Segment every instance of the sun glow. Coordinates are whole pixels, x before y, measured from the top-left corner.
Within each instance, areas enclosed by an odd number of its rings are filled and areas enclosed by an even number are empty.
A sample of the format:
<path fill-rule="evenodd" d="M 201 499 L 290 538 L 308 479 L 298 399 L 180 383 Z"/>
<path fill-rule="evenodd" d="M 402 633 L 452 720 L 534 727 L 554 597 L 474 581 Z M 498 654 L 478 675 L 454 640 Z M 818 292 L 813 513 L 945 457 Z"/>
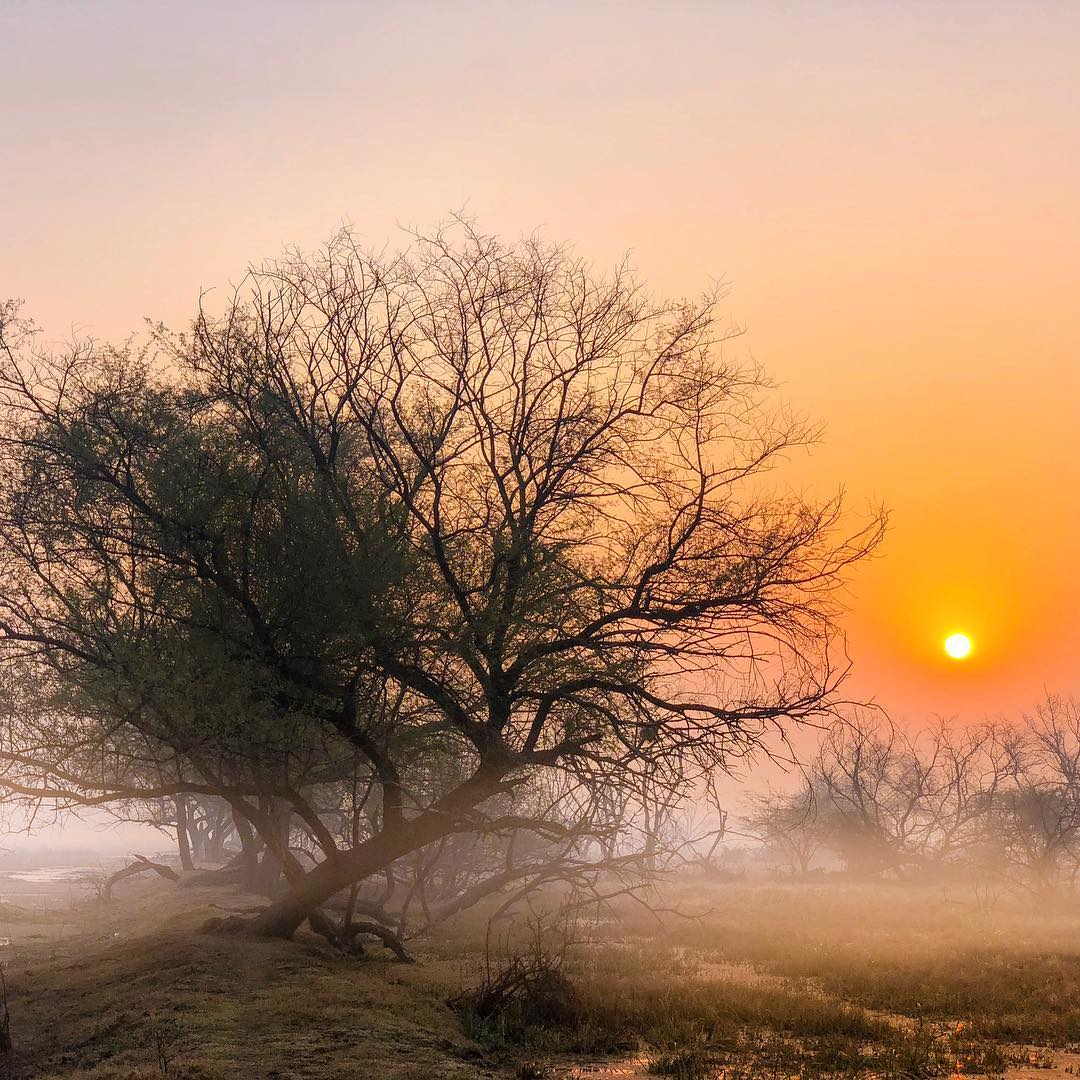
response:
<path fill-rule="evenodd" d="M 964 660 L 969 656 L 972 650 L 972 640 L 964 633 L 952 633 L 944 640 L 944 648 L 947 655 L 954 660 Z"/>

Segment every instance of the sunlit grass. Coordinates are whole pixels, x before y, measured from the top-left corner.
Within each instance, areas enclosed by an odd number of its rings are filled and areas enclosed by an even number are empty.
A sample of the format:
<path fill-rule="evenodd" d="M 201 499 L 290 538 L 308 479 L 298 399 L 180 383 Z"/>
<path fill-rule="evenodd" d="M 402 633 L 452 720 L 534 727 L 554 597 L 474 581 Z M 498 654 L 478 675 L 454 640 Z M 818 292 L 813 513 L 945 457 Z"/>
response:
<path fill-rule="evenodd" d="M 882 1077 L 905 1080 L 968 1074 L 998 1074 L 1029 1054 L 1016 1043 L 1052 1047 L 1080 1041 L 1080 911 L 1016 904 L 989 915 L 941 889 L 853 884 L 838 879 L 814 883 L 685 884 L 673 886 L 665 900 L 698 918 L 654 918 L 629 905 L 612 918 L 580 921 L 565 961 L 567 1000 L 539 1015 L 526 1003 L 482 1019 L 446 1003 L 480 978 L 487 940 L 495 963 L 527 942 L 525 922 L 499 923 L 489 936 L 485 911 L 474 911 L 414 944 L 420 963 L 403 967 L 374 956 L 362 962 L 336 954 L 309 934 L 287 943 L 197 934 L 217 896 L 197 896 L 149 883 L 118 907 L 87 912 L 59 946 L 37 928 L 24 929 L 18 968 L 9 968 L 14 1032 L 30 1078 L 82 1076 L 83 1080 L 141 1080 L 157 1074 L 150 1060 L 149 1017 L 176 1018 L 186 1033 L 174 1074 L 184 1080 L 233 1080 L 245 1070 L 267 1075 L 282 1061 L 299 1062 L 304 1077 L 515 1077 L 519 1070 L 594 1059 L 647 1060 L 655 1075 L 710 1080 L 722 1069 L 728 1080 L 803 1077 Z M 101 930 L 120 924 L 120 938 Z"/>

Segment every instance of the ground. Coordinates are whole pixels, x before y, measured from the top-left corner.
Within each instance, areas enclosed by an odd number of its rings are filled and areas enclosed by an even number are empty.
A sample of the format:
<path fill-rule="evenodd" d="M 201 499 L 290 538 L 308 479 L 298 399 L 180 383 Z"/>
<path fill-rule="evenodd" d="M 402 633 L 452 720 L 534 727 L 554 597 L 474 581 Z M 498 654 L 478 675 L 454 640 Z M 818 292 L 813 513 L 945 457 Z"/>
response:
<path fill-rule="evenodd" d="M 205 920 L 259 903 L 236 893 L 143 880 L 123 883 L 111 904 L 92 901 L 29 916 L 10 904 L 0 908 L 0 924 L 18 1076 L 23 1079 L 146 1080 L 164 1075 L 191 1080 L 292 1080 L 472 1078 L 558 1075 L 710 1077 L 884 1076 L 913 1079 L 959 1074 L 1076 1075 L 1080 1057 L 1080 905 L 1005 901 L 989 913 L 961 890 L 823 880 L 812 882 L 679 882 L 667 887 L 663 905 L 680 911 L 657 918 L 631 905 L 617 919 L 580 917 L 574 922 L 556 1004 L 523 1001 L 483 1018 L 446 1001 L 483 978 L 486 938 L 494 968 L 529 942 L 526 920 L 490 936 L 479 912 L 413 945 L 418 963 L 402 966 L 373 946 L 364 960 L 337 955 L 315 937 L 301 934 L 293 943 L 201 932 Z"/>
<path fill-rule="evenodd" d="M 200 933 L 199 926 L 225 908 L 245 908 L 257 899 L 205 889 L 179 889 L 163 882 L 147 881 L 121 886 L 114 904 L 86 903 L 68 917 L 46 924 L 7 921 L 2 932 L 12 938 L 7 965 L 12 1030 L 22 1077 L 92 1077 L 96 1080 L 161 1076 L 156 1046 L 157 1035 L 171 1040 L 169 1076 L 217 1078 L 384 1078 L 470 1077 L 486 1075 L 476 1064 L 478 1049 L 459 1033 L 444 1000 L 457 984 L 436 956 L 425 965 L 403 966 L 377 957 L 361 962 L 332 953 L 318 939 L 302 936 L 290 943 Z"/>

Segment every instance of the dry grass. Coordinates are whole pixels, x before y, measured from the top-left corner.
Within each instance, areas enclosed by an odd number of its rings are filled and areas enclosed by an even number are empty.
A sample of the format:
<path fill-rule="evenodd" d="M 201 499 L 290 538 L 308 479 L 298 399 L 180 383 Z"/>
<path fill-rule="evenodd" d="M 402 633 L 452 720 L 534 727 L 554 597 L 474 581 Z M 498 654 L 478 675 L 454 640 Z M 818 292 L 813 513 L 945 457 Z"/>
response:
<path fill-rule="evenodd" d="M 628 909 L 624 921 L 589 927 L 590 939 L 569 968 L 577 995 L 577 1016 L 553 1030 L 518 1013 L 472 1029 L 478 1038 L 493 1046 L 518 1045 L 533 1053 L 611 1053 L 643 1044 L 654 1050 L 654 1068 L 713 1075 L 719 1067 L 755 1075 L 858 1075 L 928 1077 L 964 1073 L 997 1074 L 1017 1065 L 1046 1066 L 1053 1055 L 1028 1053 L 1021 1043 L 1061 1049 L 1080 1040 L 1080 907 L 1011 902 L 992 914 L 981 912 L 973 899 L 934 887 L 852 884 L 836 879 L 817 883 L 691 884 L 673 889 L 665 899 L 701 917 L 657 923 Z"/>
<path fill-rule="evenodd" d="M 702 917 L 659 925 L 628 908 L 623 919 L 582 926 L 586 939 L 565 961 L 574 999 L 554 1023 L 519 1003 L 514 1012 L 480 1019 L 447 1008 L 447 998 L 479 978 L 486 920 L 477 912 L 417 947 L 420 963 L 410 968 L 376 957 L 361 962 L 332 953 L 314 936 L 283 943 L 201 934 L 197 928 L 222 905 L 246 907 L 252 898 L 146 882 L 131 885 L 116 905 L 90 905 L 76 916 L 40 924 L 15 919 L 0 926 L 15 942 L 6 955 L 13 1021 L 22 1079 L 147 1080 L 161 1076 L 156 1047 L 165 1041 L 170 1077 L 211 1080 L 379 1078 L 389 1080 L 514 1076 L 520 1069 L 581 1060 L 582 1056 L 650 1052 L 654 1074 L 701 1080 L 724 1068 L 728 1077 L 873 1076 L 910 1080 L 963 1073 L 1001 1073 L 1010 1063 L 1010 1041 L 1060 1046 L 1080 1039 L 1080 911 L 1016 906 L 990 916 L 939 891 L 841 884 L 682 886 L 674 900 Z M 504 948 L 521 945 L 512 932 Z"/>
<path fill-rule="evenodd" d="M 314 937 L 283 943 L 201 934 L 196 928 L 215 911 L 209 904 L 222 896 L 148 884 L 119 906 L 93 912 L 76 934 L 46 944 L 16 941 L 17 957 L 9 966 L 13 1027 L 24 1078 L 83 1077 L 94 1080 L 161 1078 L 155 1050 L 155 1027 L 163 1018 L 175 1021 L 181 1033 L 169 1077 L 212 1080 L 364 1078 L 394 1080 L 491 1075 L 478 1048 L 462 1035 L 444 1001 L 454 976 L 438 961 L 413 969 L 375 959 L 359 962 L 332 954 Z M 245 899 L 229 897 L 242 907 Z"/>
<path fill-rule="evenodd" d="M 712 909 L 706 919 L 674 929 L 668 941 L 688 946 L 705 960 L 751 963 L 756 969 L 791 980 L 810 980 L 827 994 L 870 1009 L 920 1019 L 962 1022 L 987 1039 L 1063 1046 L 1080 1040 L 1080 904 L 1050 906 L 1031 900 L 1014 900 L 992 913 L 983 912 L 967 897 L 927 886 L 822 884 L 812 885 L 731 886 L 696 899 Z"/>

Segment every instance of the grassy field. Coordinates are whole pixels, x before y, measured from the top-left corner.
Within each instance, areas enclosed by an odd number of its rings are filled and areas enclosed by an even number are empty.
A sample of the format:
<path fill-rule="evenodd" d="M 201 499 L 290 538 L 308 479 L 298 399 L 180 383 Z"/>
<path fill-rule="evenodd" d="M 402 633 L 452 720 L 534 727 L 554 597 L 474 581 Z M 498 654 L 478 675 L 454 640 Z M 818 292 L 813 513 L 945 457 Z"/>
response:
<path fill-rule="evenodd" d="M 1080 908 L 1009 905 L 989 915 L 968 900 L 939 890 L 825 881 L 813 883 L 684 883 L 671 885 L 663 902 L 683 912 L 657 919 L 631 904 L 615 918 L 580 918 L 572 925 L 501 924 L 491 936 L 481 911 L 414 945 L 418 963 L 404 966 L 371 951 L 363 961 L 338 955 L 310 935 L 285 944 L 201 933 L 205 919 L 257 902 L 250 897 L 152 882 L 127 883 L 113 904 L 89 903 L 43 923 L 0 911 L 0 933 L 12 939 L 4 954 L 20 1078 L 82 1077 L 86 1080 L 332 1078 L 534 1077 L 568 1075 L 588 1064 L 610 1076 L 743 1077 L 883 1076 L 915 1080 L 937 1076 L 1018 1074 L 1053 1067 L 1062 1075 L 1075 1073 L 1080 1032 Z M 468 993 L 541 940 L 566 944 L 564 962 L 492 1008 Z"/>

